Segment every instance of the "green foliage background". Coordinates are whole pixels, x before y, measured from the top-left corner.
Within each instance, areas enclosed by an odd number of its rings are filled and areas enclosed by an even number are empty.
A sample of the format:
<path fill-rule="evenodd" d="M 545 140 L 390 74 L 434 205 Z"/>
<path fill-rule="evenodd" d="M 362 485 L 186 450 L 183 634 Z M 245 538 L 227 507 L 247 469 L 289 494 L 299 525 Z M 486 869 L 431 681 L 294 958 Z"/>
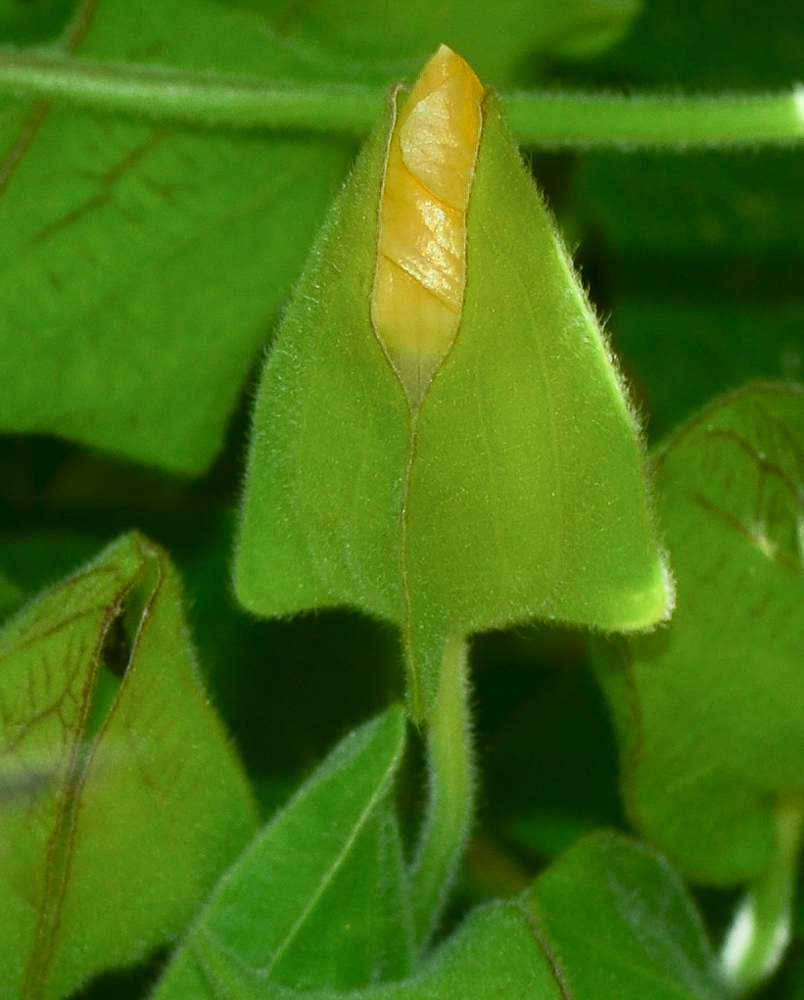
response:
<path fill-rule="evenodd" d="M 263 819 L 273 814 L 341 736 L 404 693 L 395 632 L 353 613 L 329 612 L 293 621 L 258 622 L 238 608 L 228 582 L 251 404 L 263 351 L 315 232 L 356 148 L 353 139 L 169 129 L 56 108 L 50 112 L 9 182 L 0 186 L 0 610 L 10 611 L 134 527 L 166 549 L 181 575 L 201 672 L 257 792 Z M 530 152 L 533 168 L 571 247 L 637 400 L 651 445 L 717 395 L 752 379 L 804 379 L 804 152 L 794 147 L 733 152 Z M 480 636 L 472 644 L 481 812 L 450 920 L 476 903 L 517 892 L 581 834 L 601 826 L 629 830 L 619 794 L 616 740 L 602 696 L 593 682 L 582 634 L 542 627 Z M 648 0 L 629 28 L 630 7 L 597 29 L 592 5 L 576 4 L 578 32 L 563 23 L 567 4 L 544 2 L 549 17 L 511 54 L 487 26 L 470 18 L 462 51 L 488 80 L 503 85 L 693 92 L 788 88 L 804 67 L 804 11 L 799 1 Z M 325 23 L 304 22 L 294 36 L 292 8 L 266 2 L 151 5 L 102 0 L 78 49 L 80 55 L 299 79 L 389 80 L 414 73 L 439 40 L 454 44 L 449 14 L 387 53 L 355 34 L 340 48 Z M 0 32 L 4 42 L 43 44 L 62 33 L 75 12 L 64 0 L 0 0 Z M 163 957 L 141 968 L 109 974 L 80 994 L 86 998 L 143 996 Z M 787 1000 L 804 994 L 804 970 L 797 936 L 788 963 L 762 995 Z M 0 149 L 8 158 L 32 109 L 7 104 L 0 122 Z M 731 910 L 732 889 L 699 895 L 712 932 L 720 933 Z M 419 805 L 421 775 L 414 760 L 403 775 L 402 798 L 408 823 Z M 516 38 L 537 19 L 525 3 L 509 5 Z M 333 22 L 348 15 L 331 6 Z"/>

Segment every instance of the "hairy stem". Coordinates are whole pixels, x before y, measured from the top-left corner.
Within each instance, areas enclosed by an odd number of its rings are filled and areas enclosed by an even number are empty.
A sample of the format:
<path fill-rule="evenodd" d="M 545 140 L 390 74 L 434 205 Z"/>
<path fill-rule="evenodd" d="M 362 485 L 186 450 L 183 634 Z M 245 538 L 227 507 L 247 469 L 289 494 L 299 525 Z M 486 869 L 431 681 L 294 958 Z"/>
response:
<path fill-rule="evenodd" d="M 180 124 L 216 127 L 311 130 L 325 132 L 366 134 L 380 115 L 387 97 L 384 89 L 338 84 L 307 84 L 142 65 L 75 59 L 58 55 L 25 53 L 8 48 L 0 50 L 0 90 L 9 91 L 19 97 L 47 98 L 101 111 L 123 113 Z"/>
<path fill-rule="evenodd" d="M 513 132 L 521 143 L 563 147 L 591 147 L 608 146 L 626 148 L 651 147 L 683 150 L 694 147 L 726 148 L 744 145 L 791 143 L 804 141 L 804 87 L 795 87 L 786 93 L 775 95 L 729 95 L 690 97 L 646 94 L 627 97 L 615 94 L 513 94 L 505 99 L 507 116 Z"/>
<path fill-rule="evenodd" d="M 412 870 L 412 882 L 416 939 L 422 946 L 426 943 L 438 919 L 468 839 L 472 818 L 474 799 L 474 770 L 467 670 L 467 645 L 462 637 L 448 642 L 442 661 L 438 693 L 432 710 L 427 720 L 427 751 L 429 771 L 429 796 L 421 836 Z"/>
<path fill-rule="evenodd" d="M 210 127 L 311 129 L 320 132 L 365 134 L 377 120 L 386 99 L 385 88 L 338 84 L 307 84 L 79 59 L 52 53 L 8 48 L 0 49 L 0 89 L 25 98 L 46 98 L 107 112 L 126 113 L 166 121 Z M 804 88 L 799 86 L 777 95 L 731 95 L 692 97 L 660 95 L 572 94 L 528 92 L 502 95 L 512 129 L 521 143 L 533 146 L 558 147 L 690 148 L 789 143 L 804 141 Z"/>
<path fill-rule="evenodd" d="M 777 809 L 777 840 L 775 854 L 768 867 L 752 884 L 726 936 L 721 955 L 721 964 L 726 978 L 737 995 L 748 994 L 776 971 L 790 938 L 793 902 L 804 824 L 804 792 L 797 790 L 781 797 Z"/>

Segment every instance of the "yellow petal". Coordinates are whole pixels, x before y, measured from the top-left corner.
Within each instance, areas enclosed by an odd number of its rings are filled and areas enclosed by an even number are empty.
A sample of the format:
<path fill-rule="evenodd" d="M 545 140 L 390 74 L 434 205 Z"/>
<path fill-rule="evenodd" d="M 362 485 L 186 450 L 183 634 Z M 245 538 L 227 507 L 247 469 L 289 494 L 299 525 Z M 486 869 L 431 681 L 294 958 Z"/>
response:
<path fill-rule="evenodd" d="M 448 352 L 459 330 L 466 277 L 466 218 L 481 132 L 484 89 L 466 61 L 443 45 L 423 70 L 395 124 L 388 147 L 379 213 L 378 255 L 372 299 L 372 318 L 375 330 L 414 408 L 419 404 L 433 375 Z"/>

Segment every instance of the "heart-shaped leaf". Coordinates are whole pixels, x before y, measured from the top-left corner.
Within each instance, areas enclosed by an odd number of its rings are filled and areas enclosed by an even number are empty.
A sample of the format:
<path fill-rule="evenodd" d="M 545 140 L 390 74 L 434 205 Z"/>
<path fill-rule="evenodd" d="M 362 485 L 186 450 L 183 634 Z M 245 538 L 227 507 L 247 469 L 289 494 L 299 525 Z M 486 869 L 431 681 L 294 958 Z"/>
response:
<path fill-rule="evenodd" d="M 527 898 L 546 941 L 563 988 L 562 996 L 583 1000 L 724 1000 L 726 991 L 701 922 L 678 876 L 665 859 L 644 847 L 616 835 L 601 832 L 579 842 L 539 878 Z"/>

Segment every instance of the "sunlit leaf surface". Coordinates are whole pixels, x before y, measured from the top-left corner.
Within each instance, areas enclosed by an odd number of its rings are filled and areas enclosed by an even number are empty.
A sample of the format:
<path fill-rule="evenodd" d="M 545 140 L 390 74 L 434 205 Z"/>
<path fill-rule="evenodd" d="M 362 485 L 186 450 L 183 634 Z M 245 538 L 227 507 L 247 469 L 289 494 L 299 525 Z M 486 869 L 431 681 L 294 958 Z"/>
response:
<path fill-rule="evenodd" d="M 235 0 L 236 5 L 260 14 L 271 31 L 315 68 L 341 73 L 346 67 L 351 77 L 387 82 L 414 75 L 439 44 L 445 43 L 466 58 L 486 80 L 498 86 L 528 80 L 544 71 L 543 64 L 559 55 L 572 58 L 589 56 L 607 48 L 626 32 L 641 8 L 640 0 L 622 0 L 616 3 L 603 3 L 598 0 L 531 0 L 527 3 L 513 2 L 492 6 L 482 0 L 446 0 L 435 5 L 427 0 L 378 5 L 372 0 L 338 0 L 324 4 L 300 4 L 285 0 Z"/>
<path fill-rule="evenodd" d="M 310 1000 L 452 1000 L 468 996 L 475 1000 L 654 1000 L 724 1000 L 725 995 L 702 926 L 679 879 L 664 859 L 622 837 L 598 834 L 579 843 L 517 900 L 476 909 L 449 939 L 432 953 L 415 974 L 401 981 L 349 992 L 321 988 L 303 994 Z M 250 949 L 231 938 L 225 948 L 211 935 L 199 933 L 193 938 L 194 963 L 190 967 L 181 956 L 176 966 L 187 978 L 180 979 L 172 969 L 154 1000 L 170 1000 L 191 996 L 200 1000 L 290 1000 L 298 994 L 286 989 L 244 959 Z"/>

